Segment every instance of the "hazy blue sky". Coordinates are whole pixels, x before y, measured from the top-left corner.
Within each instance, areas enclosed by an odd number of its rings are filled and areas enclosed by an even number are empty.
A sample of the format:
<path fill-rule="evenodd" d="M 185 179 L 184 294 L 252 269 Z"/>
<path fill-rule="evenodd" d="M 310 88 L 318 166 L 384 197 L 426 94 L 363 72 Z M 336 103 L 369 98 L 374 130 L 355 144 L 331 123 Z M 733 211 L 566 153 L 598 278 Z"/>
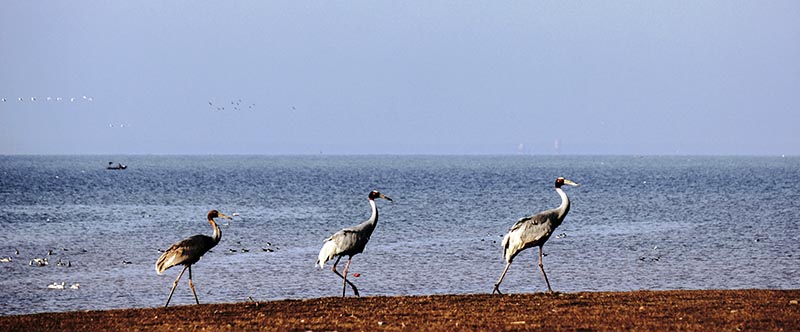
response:
<path fill-rule="evenodd" d="M 0 98 L 0 154 L 362 154 L 471 154 L 556 153 L 556 144 L 562 154 L 800 154 L 800 1 L 667 1 L 182 1 L 0 1 Z"/>

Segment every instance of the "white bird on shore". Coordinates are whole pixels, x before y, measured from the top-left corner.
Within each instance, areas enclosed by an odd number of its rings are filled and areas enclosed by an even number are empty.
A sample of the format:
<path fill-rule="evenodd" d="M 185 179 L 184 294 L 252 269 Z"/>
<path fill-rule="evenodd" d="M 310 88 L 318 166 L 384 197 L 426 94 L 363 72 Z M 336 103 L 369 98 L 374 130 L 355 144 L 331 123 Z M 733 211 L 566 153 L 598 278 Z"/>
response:
<path fill-rule="evenodd" d="M 80 289 L 80 284 L 78 283 L 74 283 L 76 284 L 72 284 L 70 287 L 70 289 Z"/>
<path fill-rule="evenodd" d="M 12 262 L 12 257 L 8 256 L 9 257 L 4 257 L 0 258 L 0 262 Z"/>

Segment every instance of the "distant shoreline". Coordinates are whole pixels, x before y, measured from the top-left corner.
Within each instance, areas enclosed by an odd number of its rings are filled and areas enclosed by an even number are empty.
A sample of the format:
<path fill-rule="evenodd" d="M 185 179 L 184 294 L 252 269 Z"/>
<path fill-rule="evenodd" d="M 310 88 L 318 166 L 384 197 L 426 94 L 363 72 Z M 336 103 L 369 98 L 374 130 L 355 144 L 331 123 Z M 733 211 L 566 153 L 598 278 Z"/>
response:
<path fill-rule="evenodd" d="M 327 298 L 177 306 L 166 308 L 150 308 L 46 313 L 0 317 L 0 331 L 98 331 L 125 331 L 276 330 L 281 331 L 336 330 L 341 331 L 372 330 L 405 331 L 500 330 L 537 330 L 560 331 L 589 330 L 626 330 L 649 331 L 679 330 L 696 331 L 745 330 L 763 331 L 796 330 L 800 321 L 800 290 L 699 290 L 561 293 L 551 294 L 537 293 L 529 294 L 493 295 L 486 294 L 452 295 Z"/>
<path fill-rule="evenodd" d="M 566 157 L 570 158 L 579 157 L 630 157 L 637 158 L 646 157 L 661 158 L 659 157 L 674 158 L 692 157 L 699 158 L 724 158 L 728 157 L 757 158 L 794 158 L 800 156 L 800 154 L 710 154 L 661 154 L 657 153 L 649 154 L 551 154 L 542 153 L 538 154 L 496 153 L 390 153 L 384 154 L 364 153 L 265 153 L 0 153 L 1 157 Z"/>

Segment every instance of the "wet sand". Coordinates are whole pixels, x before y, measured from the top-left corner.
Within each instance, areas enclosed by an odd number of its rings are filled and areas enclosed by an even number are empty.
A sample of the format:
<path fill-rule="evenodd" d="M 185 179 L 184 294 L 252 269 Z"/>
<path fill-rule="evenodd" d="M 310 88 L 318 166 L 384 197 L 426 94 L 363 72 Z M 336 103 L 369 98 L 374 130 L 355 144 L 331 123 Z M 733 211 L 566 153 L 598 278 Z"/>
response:
<path fill-rule="evenodd" d="M 645 331 L 800 331 L 800 290 L 704 290 L 693 291 L 582 292 L 578 293 L 492 295 L 487 294 L 348 298 L 329 298 L 240 303 L 191 305 L 157 308 L 51 313 L 0 317 L 0 331 L 283 331 L 485 331 L 489 330 L 586 331 L 628 330 Z"/>

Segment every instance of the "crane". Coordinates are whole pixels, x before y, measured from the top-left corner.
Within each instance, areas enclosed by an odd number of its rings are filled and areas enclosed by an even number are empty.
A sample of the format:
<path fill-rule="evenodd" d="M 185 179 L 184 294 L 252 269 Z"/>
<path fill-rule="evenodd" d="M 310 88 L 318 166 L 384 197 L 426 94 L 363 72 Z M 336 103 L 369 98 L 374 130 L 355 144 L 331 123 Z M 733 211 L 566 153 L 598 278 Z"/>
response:
<path fill-rule="evenodd" d="M 499 279 L 495 285 L 492 293 L 502 294 L 499 289 L 499 286 L 507 272 L 513 260 L 518 253 L 525 249 L 536 246 L 539 246 L 539 261 L 538 265 L 545 280 L 549 293 L 553 292 L 551 288 L 544 269 L 542 260 L 543 254 L 543 245 L 549 238 L 557 227 L 562 223 L 570 209 L 570 201 L 565 192 L 561 189 L 562 185 L 578 186 L 580 185 L 563 177 L 558 177 L 555 182 L 555 190 L 561 198 L 561 204 L 556 208 L 543 211 L 535 215 L 522 218 L 517 221 L 503 239 L 502 244 L 504 256 L 507 263 Z"/>
<path fill-rule="evenodd" d="M 342 297 L 345 297 L 346 286 L 349 284 L 356 296 L 360 296 L 356 286 L 351 282 L 347 280 L 347 273 L 353 256 L 363 251 L 370 237 L 376 226 L 378 219 L 378 211 L 374 199 L 379 198 L 385 199 L 392 202 L 392 199 L 376 190 L 372 190 L 368 196 L 368 200 L 371 207 L 371 215 L 369 219 L 354 227 L 342 229 L 326 239 L 315 264 L 323 269 L 326 262 L 336 257 L 336 260 L 333 265 L 331 271 L 343 279 L 342 293 Z M 335 269 L 338 263 L 343 256 L 349 256 L 342 275 Z"/>
<path fill-rule="evenodd" d="M 174 282 L 165 306 L 167 307 L 178 283 L 185 271 L 189 269 L 189 285 L 192 291 L 197 304 L 200 304 L 192 281 L 192 274 L 191 267 L 194 263 L 198 262 L 201 257 L 212 248 L 217 245 L 221 237 L 221 232 L 219 227 L 214 220 L 214 218 L 224 218 L 232 221 L 232 218 L 215 210 L 211 210 L 207 215 L 207 219 L 213 229 L 213 234 L 210 236 L 200 234 L 189 237 L 174 244 L 161 255 L 157 261 L 155 268 L 158 275 L 162 274 L 165 270 L 177 265 L 185 265 Z"/>

